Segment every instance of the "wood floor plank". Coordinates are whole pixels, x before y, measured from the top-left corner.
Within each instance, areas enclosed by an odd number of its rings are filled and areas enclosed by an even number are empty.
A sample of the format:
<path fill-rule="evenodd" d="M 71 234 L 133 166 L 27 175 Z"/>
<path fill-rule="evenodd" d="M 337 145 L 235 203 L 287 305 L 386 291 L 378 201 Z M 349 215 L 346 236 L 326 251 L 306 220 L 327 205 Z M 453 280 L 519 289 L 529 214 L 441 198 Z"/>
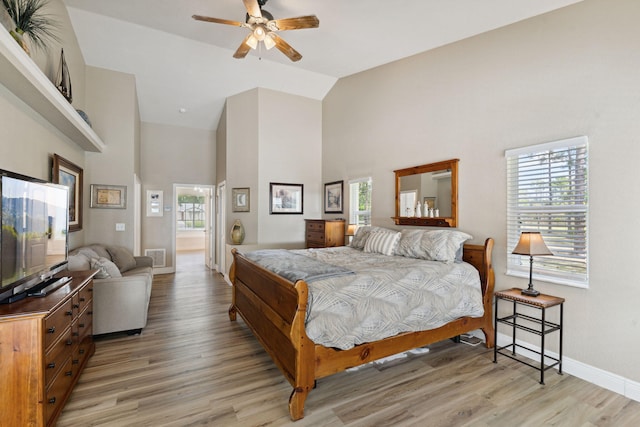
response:
<path fill-rule="evenodd" d="M 227 314 L 232 290 L 219 274 L 208 271 L 201 265 L 189 269 L 155 277 L 147 326 L 140 335 L 114 334 L 96 339 L 96 350 L 58 421 L 58 427 L 97 426 L 119 427 L 124 426 L 279 426 L 487 426 L 640 426 L 640 404 L 566 374 L 547 373 L 545 386 L 538 384 L 539 374 L 530 368 L 502 356 L 495 365 L 491 350 L 445 341 L 431 345 L 429 353 L 409 356 L 323 378 L 309 395 L 305 407 L 305 418 L 295 423 L 290 422 L 287 403 L 291 387 L 242 321 L 230 322 Z"/>

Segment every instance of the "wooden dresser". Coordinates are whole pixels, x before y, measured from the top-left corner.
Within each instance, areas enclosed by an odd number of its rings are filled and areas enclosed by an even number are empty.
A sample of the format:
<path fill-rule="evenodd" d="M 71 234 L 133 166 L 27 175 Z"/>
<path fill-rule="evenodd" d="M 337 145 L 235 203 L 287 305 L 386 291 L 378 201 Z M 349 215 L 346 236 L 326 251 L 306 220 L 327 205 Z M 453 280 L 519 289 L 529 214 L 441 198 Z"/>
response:
<path fill-rule="evenodd" d="M 87 362 L 95 350 L 92 334 L 93 293 L 93 277 L 97 271 L 85 272 L 62 272 L 60 276 L 73 276 L 72 280 L 44 297 L 28 297 L 12 304 L 0 305 L 0 366 L 2 370 L 0 393 L 0 424 L 15 426 L 53 426 Z"/>
<path fill-rule="evenodd" d="M 306 239 L 305 243 L 307 248 L 320 248 L 327 247 L 344 246 L 345 240 L 345 220 L 333 220 L 311 219 L 306 219 L 305 235 Z"/>

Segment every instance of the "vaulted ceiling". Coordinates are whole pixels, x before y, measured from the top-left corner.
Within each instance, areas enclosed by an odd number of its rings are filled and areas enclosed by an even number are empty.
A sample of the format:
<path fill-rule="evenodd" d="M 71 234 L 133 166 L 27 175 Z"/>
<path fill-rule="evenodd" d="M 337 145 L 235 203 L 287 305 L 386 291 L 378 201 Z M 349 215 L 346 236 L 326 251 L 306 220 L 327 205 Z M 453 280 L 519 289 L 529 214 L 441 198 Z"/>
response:
<path fill-rule="evenodd" d="M 205 129 L 215 129 L 227 97 L 258 87 L 262 87 L 322 100 L 338 79 L 356 73 L 451 43 L 575 3 L 582 0 L 272 0 L 264 6 L 276 19 L 314 14 L 320 19 L 320 28 L 280 32 L 279 35 L 303 55 L 301 60 L 294 63 L 276 49 L 251 51 L 245 59 L 234 59 L 233 54 L 249 31 L 245 28 L 195 21 L 190 17 L 195 14 L 244 22 L 246 12 L 242 0 L 64 0 L 87 65 L 135 74 L 142 121 Z"/>

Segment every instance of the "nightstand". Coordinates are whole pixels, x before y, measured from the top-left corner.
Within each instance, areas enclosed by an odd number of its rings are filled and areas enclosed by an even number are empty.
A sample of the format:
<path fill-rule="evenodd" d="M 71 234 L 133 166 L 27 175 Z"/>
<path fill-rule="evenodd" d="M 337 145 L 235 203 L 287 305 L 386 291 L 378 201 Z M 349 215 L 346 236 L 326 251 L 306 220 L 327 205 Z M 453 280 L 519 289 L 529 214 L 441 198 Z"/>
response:
<path fill-rule="evenodd" d="M 496 317 L 494 326 L 495 340 L 497 344 L 498 323 L 510 325 L 512 329 L 512 339 L 510 344 L 500 347 L 494 345 L 494 363 L 497 363 L 497 355 L 501 354 L 540 371 L 540 383 L 544 385 L 544 371 L 558 365 L 558 373 L 562 375 L 562 331 L 564 298 L 541 294 L 536 297 L 521 294 L 521 289 L 514 288 L 509 290 L 494 292 Z M 516 343 L 516 332 L 519 329 L 541 336 L 540 352 L 524 345 Z M 545 354 L 545 337 L 549 334 L 558 331 L 559 347 L 558 359 Z M 540 356 L 539 365 L 531 363 L 521 357 L 517 357 L 516 348 L 519 348 L 533 352 Z M 504 317 L 498 317 L 498 301 L 512 302 L 513 307 L 512 314 Z M 546 320 L 546 309 L 557 306 L 559 310 L 559 323 L 554 323 Z M 521 313 L 519 309 L 524 306 L 539 310 L 540 316 L 536 317 Z M 551 364 L 545 365 L 546 360 L 550 360 Z"/>

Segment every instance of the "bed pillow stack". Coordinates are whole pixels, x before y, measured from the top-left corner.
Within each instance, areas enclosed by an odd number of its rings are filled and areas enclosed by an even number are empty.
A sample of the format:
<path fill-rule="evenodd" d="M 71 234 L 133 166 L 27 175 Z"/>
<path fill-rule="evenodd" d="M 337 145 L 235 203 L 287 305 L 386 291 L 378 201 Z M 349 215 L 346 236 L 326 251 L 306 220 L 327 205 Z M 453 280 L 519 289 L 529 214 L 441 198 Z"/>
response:
<path fill-rule="evenodd" d="M 462 247 L 464 242 L 472 238 L 469 234 L 455 230 L 402 230 L 401 235 L 395 253 L 396 255 L 420 259 L 447 262 L 455 262 L 460 256 Z"/>

